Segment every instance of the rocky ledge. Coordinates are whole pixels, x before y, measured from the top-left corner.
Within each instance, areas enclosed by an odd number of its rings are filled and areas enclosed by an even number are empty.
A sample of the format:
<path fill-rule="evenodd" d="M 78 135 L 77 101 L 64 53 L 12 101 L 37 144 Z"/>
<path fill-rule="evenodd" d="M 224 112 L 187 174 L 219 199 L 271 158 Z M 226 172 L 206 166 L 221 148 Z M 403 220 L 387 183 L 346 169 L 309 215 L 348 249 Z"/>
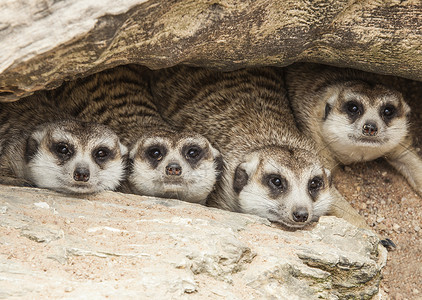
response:
<path fill-rule="evenodd" d="M 228 212 L 177 201 L 109 192 L 82 198 L 62 195 L 45 190 L 2 186 L 0 190 L 0 298 L 14 297 L 25 298 L 123 298 L 127 297 L 163 299 L 177 298 L 184 299 L 257 299 L 261 298 L 274 299 L 368 299 L 377 295 L 382 269 L 386 262 L 387 251 L 379 245 L 379 241 L 374 233 L 354 227 L 343 220 L 332 217 L 323 217 L 318 224 L 307 230 L 290 232 L 281 229 L 259 217 Z"/>

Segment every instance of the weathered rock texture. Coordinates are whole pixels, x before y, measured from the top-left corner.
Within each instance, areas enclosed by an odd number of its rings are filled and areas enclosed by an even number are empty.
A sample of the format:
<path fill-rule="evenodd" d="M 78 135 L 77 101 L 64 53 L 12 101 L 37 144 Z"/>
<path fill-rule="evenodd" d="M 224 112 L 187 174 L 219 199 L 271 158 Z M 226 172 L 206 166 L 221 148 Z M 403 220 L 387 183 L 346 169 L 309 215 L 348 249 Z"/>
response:
<path fill-rule="evenodd" d="M 315 227 L 305 231 L 287 232 L 270 225 L 266 220 L 254 216 L 238 214 L 172 200 L 157 199 L 109 192 L 83 199 L 68 197 L 44 190 L 12 187 L 0 187 L 0 298 L 13 296 L 23 298 L 79 298 L 90 299 L 104 297 L 121 298 L 125 297 L 163 299 L 264 299 L 346 299 L 367 299 L 377 294 L 381 271 L 386 261 L 386 250 L 378 245 L 378 239 L 372 232 L 358 229 L 340 219 L 325 216 Z"/>
<path fill-rule="evenodd" d="M 0 101 L 11 101 L 30 94 L 40 89 L 57 87 L 62 81 L 87 75 L 119 64 L 138 63 L 153 68 L 167 67 L 180 63 L 229 69 L 247 66 L 266 65 L 285 66 L 295 61 L 302 60 L 350 67 L 422 80 L 422 2 L 418 0 L 357 1 L 343 0 L 290 0 L 286 1 L 250 0 L 136 0 L 127 1 L 115 0 L 65 0 L 61 1 L 45 0 L 28 1 L 20 0 L 8 0 L 0 2 Z"/>

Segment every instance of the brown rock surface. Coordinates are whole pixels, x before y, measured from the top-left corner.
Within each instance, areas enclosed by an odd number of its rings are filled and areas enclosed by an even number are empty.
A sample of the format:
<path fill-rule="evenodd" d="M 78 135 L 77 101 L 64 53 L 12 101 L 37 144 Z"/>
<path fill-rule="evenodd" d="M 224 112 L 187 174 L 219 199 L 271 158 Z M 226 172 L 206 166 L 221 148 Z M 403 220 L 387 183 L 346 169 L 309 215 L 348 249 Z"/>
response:
<path fill-rule="evenodd" d="M 56 87 L 63 81 L 86 75 L 121 64 L 138 63 L 155 69 L 172 66 L 179 63 L 228 69 L 248 66 L 267 65 L 285 66 L 295 61 L 303 60 L 357 68 L 380 73 L 390 74 L 422 80 L 422 3 L 416 0 L 360 1 L 333 0 L 325 1 L 242 1 L 232 0 L 212 1 L 166 0 L 110 1 L 78 0 L 54 1 L 38 0 L 29 6 L 26 1 L 7 0 L 0 3 L 0 47 L 2 54 L 0 58 L 0 101 L 11 101 L 30 94 L 37 90 Z"/>

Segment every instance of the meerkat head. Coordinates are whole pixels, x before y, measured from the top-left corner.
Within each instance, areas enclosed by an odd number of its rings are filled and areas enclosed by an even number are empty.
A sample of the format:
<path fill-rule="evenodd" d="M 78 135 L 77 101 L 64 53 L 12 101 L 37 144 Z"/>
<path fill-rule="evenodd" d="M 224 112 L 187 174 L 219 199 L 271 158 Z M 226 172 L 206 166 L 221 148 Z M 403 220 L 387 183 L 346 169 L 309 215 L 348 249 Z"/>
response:
<path fill-rule="evenodd" d="M 361 81 L 350 81 L 345 83 L 331 86 L 325 91 L 325 107 L 321 114 L 322 122 L 321 134 L 328 145 L 343 163 L 371 160 L 382 156 L 396 147 L 408 136 L 408 117 L 410 109 L 399 92 L 379 84 L 371 84 Z"/>
<path fill-rule="evenodd" d="M 125 175 L 127 148 L 121 144 L 116 134 L 106 126 L 90 123 L 86 123 L 69 120 L 44 124 L 35 129 L 27 141 L 25 153 L 26 169 L 26 177 L 39 187 L 46 188 L 66 193 L 82 194 L 99 192 L 105 190 L 113 190 L 118 186 Z"/>
<path fill-rule="evenodd" d="M 238 197 L 241 212 L 253 214 L 261 216 L 290 228 L 302 228 L 310 223 L 318 220 L 320 216 L 328 212 L 333 200 L 330 190 L 331 184 L 331 178 L 330 171 L 322 167 L 315 155 L 307 150 L 274 146 L 259 149 L 248 154 L 235 170 L 233 188 Z"/>
<path fill-rule="evenodd" d="M 214 188 L 217 179 L 220 173 L 222 165 L 222 159 L 220 153 L 211 145 L 207 139 L 199 135 L 176 133 L 164 134 L 160 133 L 154 134 L 152 133 L 139 139 L 130 152 L 130 159 L 132 163 L 131 173 L 129 176 L 129 182 L 134 188 L 136 193 L 143 195 L 178 199 L 189 202 L 205 204 L 208 195 Z"/>

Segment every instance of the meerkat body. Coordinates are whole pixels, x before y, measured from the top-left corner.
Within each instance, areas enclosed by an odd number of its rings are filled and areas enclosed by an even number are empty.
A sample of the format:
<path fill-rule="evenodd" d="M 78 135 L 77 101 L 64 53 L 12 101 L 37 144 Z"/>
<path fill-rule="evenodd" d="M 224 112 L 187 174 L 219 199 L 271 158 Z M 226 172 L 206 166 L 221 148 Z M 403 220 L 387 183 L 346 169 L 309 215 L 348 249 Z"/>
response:
<path fill-rule="evenodd" d="M 115 189 L 123 178 L 125 166 L 123 157 L 128 150 L 120 142 L 116 134 L 106 126 L 85 123 L 69 118 L 64 114 L 59 113 L 56 107 L 42 92 L 13 103 L 0 103 L 0 159 L 1 183 L 8 184 L 37 186 L 67 193 L 83 194 Z"/>
<path fill-rule="evenodd" d="M 282 75 L 279 70 L 272 68 L 248 69 L 231 72 L 220 72 L 197 68 L 176 67 L 171 69 L 156 71 L 152 77 L 151 86 L 156 103 L 164 118 L 180 128 L 197 132 L 208 138 L 222 154 L 225 164 L 225 168 L 216 190 L 209 200 L 209 205 L 233 211 L 255 214 L 291 228 L 301 228 L 325 214 L 331 212 L 333 206 L 337 206 L 340 214 L 351 209 L 336 190 L 332 190 L 330 182 L 330 172 L 322 166 L 316 154 L 311 140 L 304 138 L 295 125 L 291 110 L 285 98 Z M 350 211 L 356 224 L 365 226 L 356 212 Z M 336 205 L 337 201 L 342 204 Z"/>
<path fill-rule="evenodd" d="M 54 98 L 58 99 L 57 105 L 69 114 L 85 121 L 93 121 L 110 126 L 121 138 L 124 144 L 130 148 L 129 157 L 131 165 L 127 183 L 122 190 L 142 195 L 181 199 L 185 201 L 204 204 L 208 195 L 213 189 L 219 173 L 219 154 L 204 137 L 188 132 L 181 132 L 175 129 L 162 119 L 151 98 L 147 68 L 135 65 L 126 65 L 107 70 L 76 81 L 67 83 L 54 92 Z"/>
<path fill-rule="evenodd" d="M 345 69 L 313 64 L 298 64 L 288 67 L 286 73 L 286 83 L 293 109 L 300 129 L 314 139 L 320 152 L 330 163 L 331 169 L 339 164 L 348 164 L 367 161 L 381 157 L 385 157 L 397 170 L 403 174 L 413 188 L 420 194 L 422 193 L 422 162 L 412 145 L 412 138 L 409 133 L 408 127 L 409 107 L 405 102 L 400 92 L 382 83 L 383 76 L 350 69 Z"/>

